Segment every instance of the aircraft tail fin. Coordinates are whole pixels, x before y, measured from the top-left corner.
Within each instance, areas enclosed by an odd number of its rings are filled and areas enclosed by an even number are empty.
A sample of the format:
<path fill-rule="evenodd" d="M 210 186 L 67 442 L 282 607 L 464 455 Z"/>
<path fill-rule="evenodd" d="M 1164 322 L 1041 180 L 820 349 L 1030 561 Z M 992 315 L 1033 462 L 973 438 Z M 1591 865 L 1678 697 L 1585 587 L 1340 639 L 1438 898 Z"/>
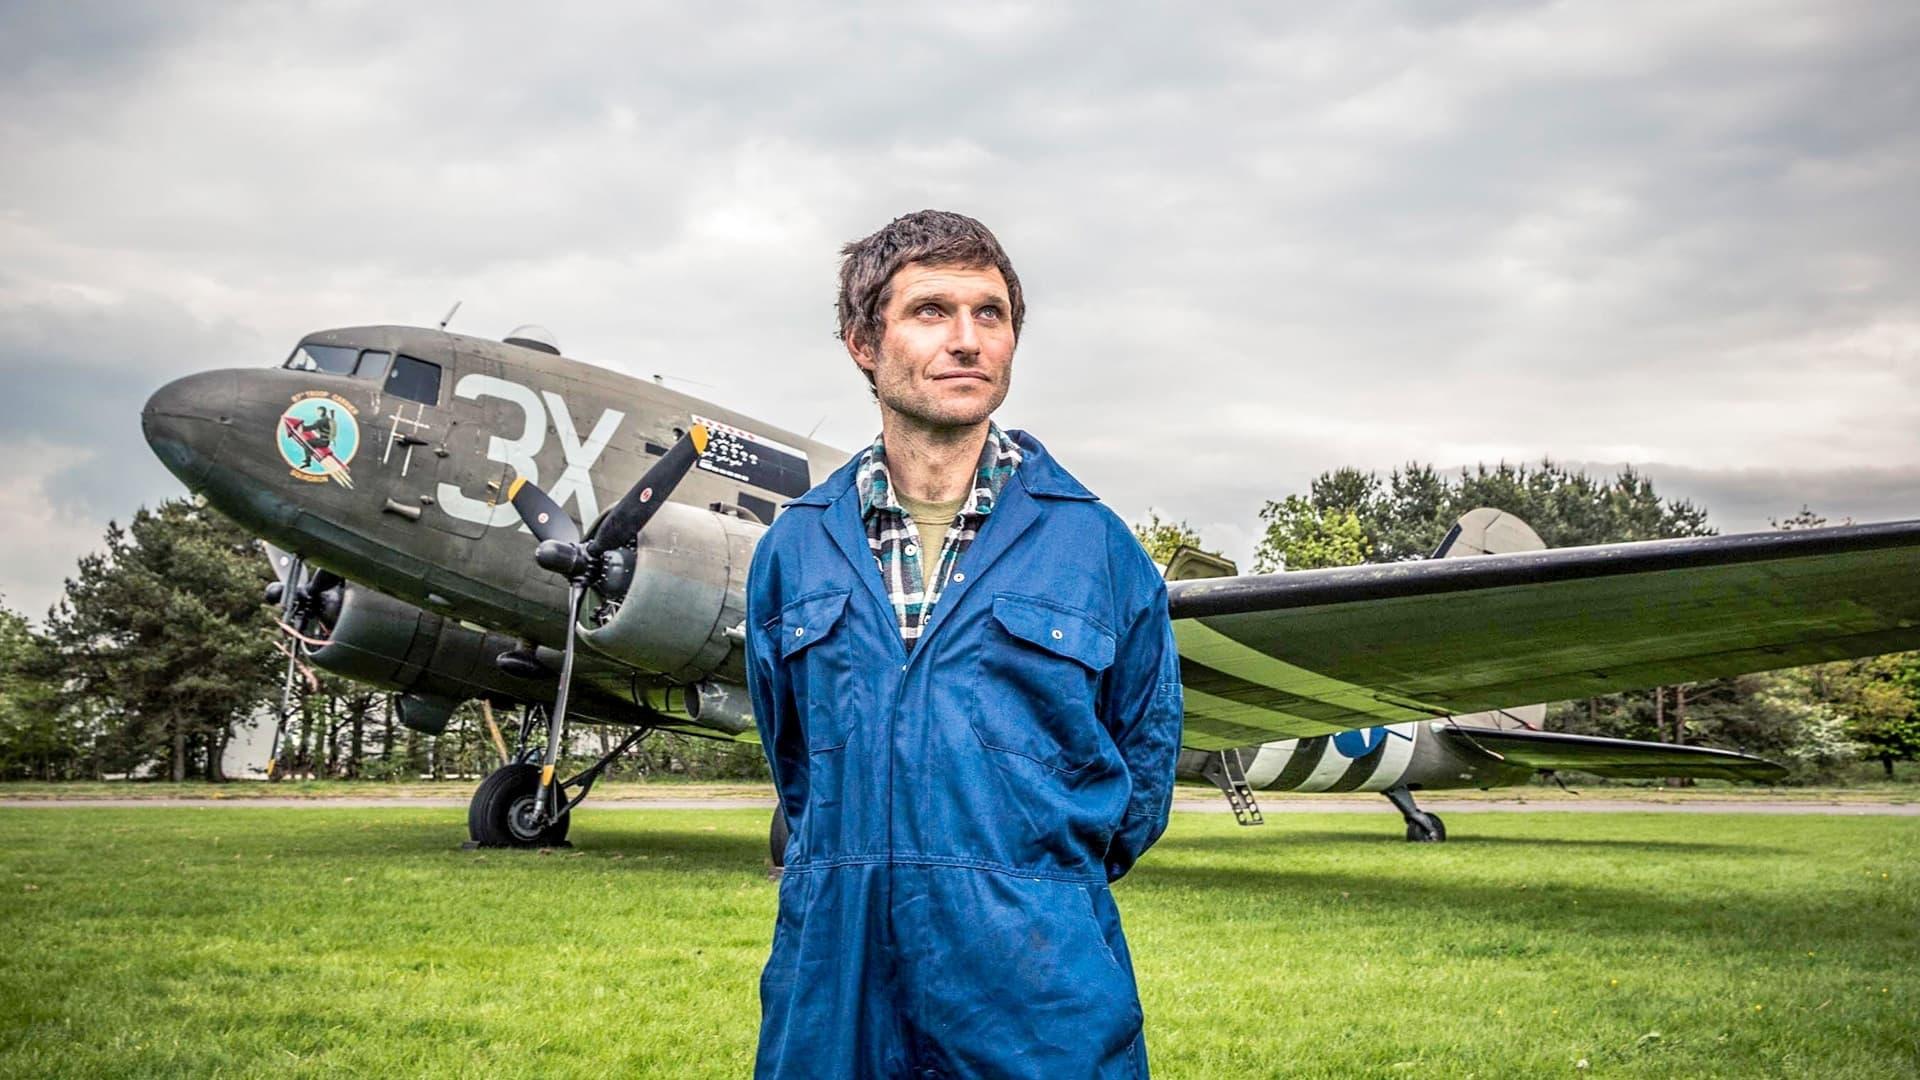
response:
<path fill-rule="evenodd" d="M 1430 558 L 1449 558 L 1488 554 L 1503 554 L 1543 550 L 1547 546 L 1529 525 L 1515 515 L 1489 507 L 1481 507 L 1464 514 L 1450 529 Z"/>
<path fill-rule="evenodd" d="M 1465 513 L 1450 529 L 1430 558 L 1438 559 L 1544 550 L 1546 545 L 1532 528 L 1515 515 L 1489 507 L 1480 507 Z M 1465 714 L 1454 718 L 1455 724 L 1505 730 L 1538 731 L 1545 725 L 1546 704 L 1533 704 L 1488 712 Z"/>

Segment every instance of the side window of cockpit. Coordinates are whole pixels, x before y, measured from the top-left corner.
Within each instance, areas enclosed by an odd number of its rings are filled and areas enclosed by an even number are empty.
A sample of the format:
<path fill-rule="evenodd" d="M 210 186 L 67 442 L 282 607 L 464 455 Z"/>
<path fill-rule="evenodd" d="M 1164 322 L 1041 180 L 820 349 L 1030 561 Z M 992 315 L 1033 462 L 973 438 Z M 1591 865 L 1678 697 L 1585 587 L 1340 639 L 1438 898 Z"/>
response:
<path fill-rule="evenodd" d="M 383 379 L 387 376 L 392 354 L 384 351 L 368 350 L 361 353 L 354 375 L 358 379 L 377 380 Z"/>
<path fill-rule="evenodd" d="M 439 365 L 402 354 L 396 356 L 386 381 L 386 391 L 396 396 L 431 405 L 438 402 L 441 378 L 441 369 Z"/>
<path fill-rule="evenodd" d="M 338 374 L 353 374 L 359 354 L 356 348 L 313 344 L 303 344 L 298 346 L 285 365 L 287 369 Z"/>

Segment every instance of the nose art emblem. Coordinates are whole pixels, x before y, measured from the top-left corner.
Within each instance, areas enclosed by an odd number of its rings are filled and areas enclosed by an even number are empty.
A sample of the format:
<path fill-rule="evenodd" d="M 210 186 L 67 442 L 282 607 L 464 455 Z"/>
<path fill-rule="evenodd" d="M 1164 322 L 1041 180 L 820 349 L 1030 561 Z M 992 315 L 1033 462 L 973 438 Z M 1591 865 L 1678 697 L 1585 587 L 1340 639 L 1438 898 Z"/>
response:
<path fill-rule="evenodd" d="M 294 478 L 319 483 L 332 481 L 350 489 L 354 486 L 348 466 L 357 451 L 360 439 L 356 407 L 340 396 L 322 391 L 309 391 L 297 396 L 279 418 L 276 434 L 277 445 Z"/>

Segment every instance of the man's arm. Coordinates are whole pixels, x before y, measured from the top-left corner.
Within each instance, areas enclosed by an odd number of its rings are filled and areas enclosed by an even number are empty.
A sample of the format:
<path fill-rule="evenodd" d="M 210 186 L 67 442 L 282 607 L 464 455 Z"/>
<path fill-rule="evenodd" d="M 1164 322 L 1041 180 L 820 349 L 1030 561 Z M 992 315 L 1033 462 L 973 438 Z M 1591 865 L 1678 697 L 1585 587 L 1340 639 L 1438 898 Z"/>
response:
<path fill-rule="evenodd" d="M 1172 632 L 1164 583 L 1155 579 L 1152 598 L 1119 640 L 1114 664 L 1109 668 L 1102 718 L 1131 775 L 1132 789 L 1123 820 L 1110 840 L 1105 860 L 1108 881 L 1119 879 L 1165 830 L 1170 812 L 1183 715 L 1178 652 Z"/>
<path fill-rule="evenodd" d="M 790 828 L 796 828 L 806 801 L 807 755 L 804 732 L 799 724 L 786 671 L 778 659 L 778 647 L 765 623 L 779 617 L 770 578 L 771 546 L 763 536 L 751 561 L 747 583 L 746 660 L 748 690 L 760 741 Z"/>

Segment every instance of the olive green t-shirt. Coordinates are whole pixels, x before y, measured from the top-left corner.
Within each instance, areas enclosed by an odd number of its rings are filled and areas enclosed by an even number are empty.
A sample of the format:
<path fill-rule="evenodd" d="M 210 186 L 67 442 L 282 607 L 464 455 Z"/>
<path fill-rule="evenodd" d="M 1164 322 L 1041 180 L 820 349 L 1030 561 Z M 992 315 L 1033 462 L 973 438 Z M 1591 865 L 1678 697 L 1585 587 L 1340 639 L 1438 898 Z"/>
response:
<path fill-rule="evenodd" d="M 923 502 L 909 497 L 896 489 L 893 494 L 915 524 L 920 537 L 920 565 L 923 577 L 923 588 L 929 592 L 950 525 L 967 499 L 967 494 L 948 502 L 936 503 Z"/>

